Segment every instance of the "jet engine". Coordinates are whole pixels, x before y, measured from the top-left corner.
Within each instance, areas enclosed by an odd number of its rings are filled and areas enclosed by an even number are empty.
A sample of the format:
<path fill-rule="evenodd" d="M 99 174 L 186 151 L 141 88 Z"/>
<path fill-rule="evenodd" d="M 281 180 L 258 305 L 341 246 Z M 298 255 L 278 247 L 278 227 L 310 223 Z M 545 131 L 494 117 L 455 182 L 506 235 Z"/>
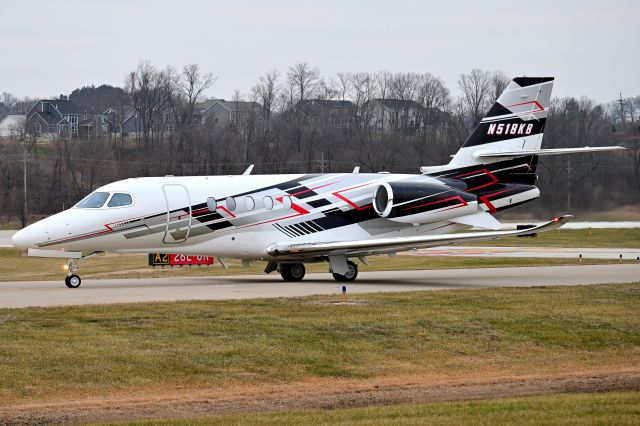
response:
<path fill-rule="evenodd" d="M 375 190 L 373 194 L 373 207 L 379 216 L 396 222 L 407 223 L 427 223 L 450 219 L 454 217 L 477 213 L 477 196 L 468 193 L 443 184 L 421 181 L 399 181 L 382 183 Z"/>

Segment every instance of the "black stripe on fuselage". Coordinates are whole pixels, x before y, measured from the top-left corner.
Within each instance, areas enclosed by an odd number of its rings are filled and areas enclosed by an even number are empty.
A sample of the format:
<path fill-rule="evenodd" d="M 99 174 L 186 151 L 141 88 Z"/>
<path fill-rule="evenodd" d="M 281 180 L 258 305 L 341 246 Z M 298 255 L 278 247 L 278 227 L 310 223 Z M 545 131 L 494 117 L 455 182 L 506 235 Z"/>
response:
<path fill-rule="evenodd" d="M 294 189 L 290 189 L 286 191 L 289 195 L 296 197 L 298 199 L 304 199 L 319 195 L 316 192 L 304 186 L 300 186 L 302 187 L 295 187 Z"/>
<path fill-rule="evenodd" d="M 443 183 L 453 186 L 449 181 L 454 180 L 466 183 L 466 188 L 461 188 L 456 186 L 457 189 L 464 190 L 482 185 L 487 177 L 486 170 L 493 174 L 500 182 L 509 183 L 516 183 L 528 185 L 533 185 L 537 178 L 536 172 L 538 156 L 524 156 L 493 163 L 475 165 L 457 168 L 430 174 L 428 175 L 437 178 L 442 178 Z"/>
<path fill-rule="evenodd" d="M 339 209 L 333 209 L 323 212 L 325 217 L 314 219 L 317 224 L 326 230 L 333 229 L 340 227 L 359 223 L 379 217 L 370 204 L 360 210 L 354 209 L 343 211 Z"/>
<path fill-rule="evenodd" d="M 308 205 L 314 208 L 318 208 L 323 207 L 329 205 L 331 205 L 331 202 L 325 199 L 321 198 L 316 200 L 306 202 Z"/>

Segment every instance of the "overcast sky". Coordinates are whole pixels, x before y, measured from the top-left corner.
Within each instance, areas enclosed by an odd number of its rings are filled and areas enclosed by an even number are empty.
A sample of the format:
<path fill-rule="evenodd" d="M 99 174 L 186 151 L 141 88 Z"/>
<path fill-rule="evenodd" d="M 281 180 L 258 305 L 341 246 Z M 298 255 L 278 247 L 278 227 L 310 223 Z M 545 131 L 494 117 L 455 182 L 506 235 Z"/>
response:
<path fill-rule="evenodd" d="M 260 75 L 273 68 L 284 70 L 298 60 L 310 62 L 326 75 L 342 71 L 378 71 L 429 72 L 443 78 L 456 95 L 458 75 L 475 67 L 490 70 L 503 70 L 508 76 L 529 75 L 556 76 L 555 95 L 587 95 L 599 101 L 640 94 L 640 1 L 456 1 L 394 1 L 273 0 L 265 1 L 119 0 L 27 1 L 3 0 L 0 6 L 0 92 L 7 91 L 22 96 L 43 97 L 65 93 L 83 85 L 102 84 L 122 85 L 126 74 L 144 58 L 161 67 L 169 64 L 176 67 L 195 62 L 220 77 L 207 95 L 230 98 L 235 88 L 246 94 Z"/>

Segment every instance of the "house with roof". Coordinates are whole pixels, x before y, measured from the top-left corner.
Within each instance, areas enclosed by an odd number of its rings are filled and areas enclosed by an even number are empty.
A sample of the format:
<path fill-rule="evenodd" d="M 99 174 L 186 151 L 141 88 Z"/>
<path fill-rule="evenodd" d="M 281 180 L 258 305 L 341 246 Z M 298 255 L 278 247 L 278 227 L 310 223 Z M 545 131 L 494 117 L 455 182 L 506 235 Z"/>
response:
<path fill-rule="evenodd" d="M 262 106 L 256 102 L 242 101 L 226 101 L 222 99 L 218 99 L 198 112 L 201 116 L 204 125 L 220 128 L 232 127 L 245 128 L 250 125 L 258 125 L 265 121 Z"/>
<path fill-rule="evenodd" d="M 425 108 L 414 100 L 388 99 L 376 98 L 369 102 L 367 106 L 370 118 L 369 122 L 369 126 L 374 129 L 380 131 L 389 131 L 394 130 L 413 131 L 422 128 Z"/>
<path fill-rule="evenodd" d="M 40 100 L 32 107 L 26 115 L 25 127 L 28 132 L 37 138 L 46 136 L 81 137 L 101 136 L 108 133 L 108 121 L 105 115 L 101 114 L 97 114 L 88 108 L 81 108 L 61 95 L 61 99 Z"/>
<path fill-rule="evenodd" d="M 0 139 L 15 139 L 21 136 L 23 132 L 26 118 L 26 116 L 21 114 L 10 114 L 0 119 Z"/>
<path fill-rule="evenodd" d="M 129 105 L 125 105 L 121 113 L 117 112 L 114 109 L 108 112 L 113 115 L 114 119 L 121 118 L 121 122 L 119 131 L 121 132 L 123 136 L 137 136 L 143 134 L 143 122 L 137 110 L 133 106 Z"/>
<path fill-rule="evenodd" d="M 318 125 L 322 123 L 328 124 L 333 127 L 348 128 L 355 126 L 357 114 L 357 108 L 353 102 L 342 100 L 309 99 L 311 100 L 299 100 L 294 107 L 294 111 L 302 116 L 307 123 L 313 125 Z"/>

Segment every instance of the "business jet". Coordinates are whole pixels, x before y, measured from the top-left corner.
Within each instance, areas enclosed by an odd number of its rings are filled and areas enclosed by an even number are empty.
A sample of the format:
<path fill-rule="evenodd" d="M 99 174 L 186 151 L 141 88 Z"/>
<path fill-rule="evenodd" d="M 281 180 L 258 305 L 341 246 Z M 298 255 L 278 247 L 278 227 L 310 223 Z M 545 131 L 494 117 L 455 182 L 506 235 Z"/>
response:
<path fill-rule="evenodd" d="M 305 263 L 325 262 L 336 281 L 354 281 L 358 274 L 357 260 L 366 265 L 367 256 L 457 243 L 544 232 L 557 228 L 572 218 L 564 215 L 530 229 L 504 230 L 495 214 L 537 199 L 541 191 L 535 186 L 538 157 L 544 156 L 625 149 L 620 147 L 597 147 L 542 149 L 541 145 L 550 103 L 553 79 L 548 77 L 515 77 L 447 165 L 420 168 L 420 174 L 354 173 L 257 175 L 246 174 L 237 176 L 144 177 L 122 180 L 100 187 L 71 208 L 26 227 L 13 235 L 12 244 L 33 256 L 67 258 L 66 286 L 79 287 L 82 279 L 77 275 L 78 261 L 98 253 L 177 253 L 266 262 L 265 273 L 278 271 L 285 281 L 301 281 L 305 274 Z M 463 232 L 472 228 L 484 230 Z"/>

